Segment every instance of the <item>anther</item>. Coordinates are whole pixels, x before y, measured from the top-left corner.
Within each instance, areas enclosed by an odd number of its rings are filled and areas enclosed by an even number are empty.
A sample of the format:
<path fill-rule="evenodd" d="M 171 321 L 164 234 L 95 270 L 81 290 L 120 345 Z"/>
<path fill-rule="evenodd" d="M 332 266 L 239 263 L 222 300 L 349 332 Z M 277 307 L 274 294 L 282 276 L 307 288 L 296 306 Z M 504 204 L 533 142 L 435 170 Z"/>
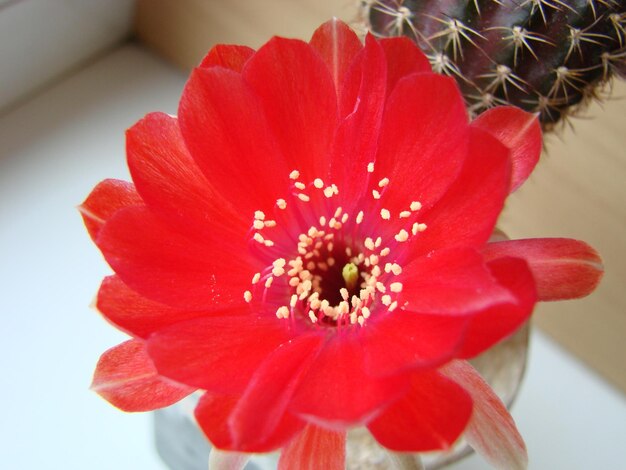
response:
<path fill-rule="evenodd" d="M 252 293 L 249 291 L 245 291 L 244 294 L 244 298 L 245 302 L 250 303 L 252 299 Z"/>
<path fill-rule="evenodd" d="M 422 208 L 422 204 L 418 201 L 412 201 L 410 205 L 410 210 L 415 212 L 416 211 L 420 210 Z"/>
<path fill-rule="evenodd" d="M 389 183 L 389 178 L 387 178 L 385 177 L 379 181 L 378 186 L 382 188 L 388 185 Z"/>
<path fill-rule="evenodd" d="M 288 318 L 290 313 L 288 308 L 286 306 L 282 306 L 278 308 L 276 312 L 276 316 L 279 318 Z"/>
<path fill-rule="evenodd" d="M 385 220 L 389 220 L 391 216 L 390 213 L 390 211 L 384 208 L 380 210 L 380 212 L 381 218 Z"/>
<path fill-rule="evenodd" d="M 300 174 L 301 173 L 297 170 L 293 170 L 289 175 L 289 178 L 293 180 L 297 180 L 299 178 Z"/>
<path fill-rule="evenodd" d="M 398 293 L 402 292 L 403 284 L 399 282 L 395 282 L 390 284 L 390 288 L 391 292 Z"/>
<path fill-rule="evenodd" d="M 278 208 L 282 210 L 286 209 L 287 205 L 286 201 L 283 199 L 277 199 L 276 204 Z"/>
<path fill-rule="evenodd" d="M 313 183 L 315 188 L 320 189 L 322 189 L 324 186 L 323 180 L 319 178 L 316 178 Z"/>
<path fill-rule="evenodd" d="M 409 235 L 407 231 L 403 229 L 401 229 L 394 237 L 396 241 L 400 242 L 404 242 L 409 239 Z"/>
<path fill-rule="evenodd" d="M 375 190 L 372 190 L 372 194 L 373 198 L 377 200 L 380 199 L 381 196 L 379 191 Z"/>
<path fill-rule="evenodd" d="M 374 171 L 374 162 L 369 162 L 367 166 L 367 170 L 369 173 L 373 173 Z"/>

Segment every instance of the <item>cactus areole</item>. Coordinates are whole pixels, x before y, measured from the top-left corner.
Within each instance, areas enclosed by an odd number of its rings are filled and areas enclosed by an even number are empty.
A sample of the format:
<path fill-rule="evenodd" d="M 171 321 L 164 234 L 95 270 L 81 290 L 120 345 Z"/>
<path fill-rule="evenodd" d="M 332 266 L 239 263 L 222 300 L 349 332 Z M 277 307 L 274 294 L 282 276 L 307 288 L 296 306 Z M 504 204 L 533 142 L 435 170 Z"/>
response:
<path fill-rule="evenodd" d="M 435 71 L 456 77 L 470 110 L 476 115 L 496 105 L 511 104 L 531 112 L 539 112 L 544 129 L 551 129 L 553 125 L 576 112 L 592 99 L 604 97 L 612 76 L 624 77 L 626 73 L 626 9 L 624 1 L 606 0 L 581 0 L 571 1 L 549 0 L 362 0 L 362 16 L 367 29 L 380 36 L 407 36 L 418 44 L 427 54 Z"/>

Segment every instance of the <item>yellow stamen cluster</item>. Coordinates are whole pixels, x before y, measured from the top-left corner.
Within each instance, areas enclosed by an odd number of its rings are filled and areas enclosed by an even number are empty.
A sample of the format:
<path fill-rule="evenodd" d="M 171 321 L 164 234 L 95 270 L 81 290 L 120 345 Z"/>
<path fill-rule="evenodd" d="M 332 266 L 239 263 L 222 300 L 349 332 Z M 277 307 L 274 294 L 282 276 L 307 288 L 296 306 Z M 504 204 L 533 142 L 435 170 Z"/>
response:
<path fill-rule="evenodd" d="M 356 324 L 363 326 L 372 314 L 371 306 L 375 303 L 380 303 L 390 312 L 397 308 L 403 284 L 393 278 L 402 274 L 402 267 L 394 260 L 386 261 L 392 254 L 391 248 L 384 245 L 382 236 L 369 236 L 360 241 L 345 237 L 344 226 L 356 227 L 363 222 L 365 215 L 361 210 L 353 217 L 338 205 L 330 211 L 325 202 L 328 212 L 317 219 L 317 223 L 298 235 L 293 256 L 278 257 L 261 273 L 256 273 L 252 279 L 252 286 L 263 283 L 263 301 L 267 296 L 270 289 L 285 289 L 289 292 L 288 301 L 277 306 L 275 313 L 279 319 L 293 319 L 296 313 L 314 324 L 341 325 Z M 318 190 L 324 198 L 331 199 L 340 191 L 335 184 L 326 184 L 319 176 L 308 185 L 300 180 L 300 171 L 294 170 L 288 175 L 292 182 L 294 202 L 310 203 Z M 426 224 L 415 222 L 413 214 L 421 209 L 421 202 L 412 201 L 408 210 L 400 211 L 397 219 L 408 219 L 406 229 L 402 228 L 393 236 L 395 242 L 402 243 L 426 229 Z M 266 247 L 274 247 L 274 242 L 261 234 L 264 229 L 276 226 L 276 221 L 267 219 L 261 210 L 255 212 L 252 226 L 253 240 Z M 343 286 L 332 286 L 340 292 L 324 292 L 324 278 L 330 269 L 339 270 L 344 282 Z M 389 178 L 383 177 L 371 193 L 375 201 L 379 201 L 390 186 Z M 382 221 L 391 221 L 395 216 L 387 208 L 380 208 L 379 213 Z M 277 210 L 284 210 L 288 207 L 286 199 L 277 199 L 276 204 Z M 249 303 L 253 300 L 252 290 L 246 290 L 243 295 L 245 301 Z M 368 175 L 374 173 L 374 162 L 367 164 Z M 337 245 L 343 244 L 341 253 L 336 253 Z M 332 306 L 329 299 L 340 299 Z M 338 258 L 344 266 L 336 266 Z"/>

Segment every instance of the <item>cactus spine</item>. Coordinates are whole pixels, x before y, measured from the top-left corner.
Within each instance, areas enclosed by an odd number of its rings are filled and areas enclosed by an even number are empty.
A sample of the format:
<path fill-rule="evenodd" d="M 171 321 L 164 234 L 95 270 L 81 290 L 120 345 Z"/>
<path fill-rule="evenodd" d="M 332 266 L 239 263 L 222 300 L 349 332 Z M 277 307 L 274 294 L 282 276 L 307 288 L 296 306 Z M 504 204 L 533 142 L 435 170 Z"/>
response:
<path fill-rule="evenodd" d="M 623 0 L 365 0 L 361 0 L 361 16 L 367 29 L 379 36 L 407 36 L 416 42 L 427 54 L 435 71 L 453 76 L 457 79 L 471 112 L 477 114 L 495 105 L 512 104 L 539 114 L 544 128 L 549 129 L 577 111 L 591 100 L 604 96 L 613 76 L 626 77 L 626 7 Z"/>

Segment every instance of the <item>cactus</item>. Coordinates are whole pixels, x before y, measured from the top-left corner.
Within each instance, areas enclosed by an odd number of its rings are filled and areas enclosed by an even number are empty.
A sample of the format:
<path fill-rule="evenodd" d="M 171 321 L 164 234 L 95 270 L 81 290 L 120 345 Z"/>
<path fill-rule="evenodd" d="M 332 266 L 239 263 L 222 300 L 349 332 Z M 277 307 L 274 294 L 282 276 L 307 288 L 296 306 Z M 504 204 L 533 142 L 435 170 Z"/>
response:
<path fill-rule="evenodd" d="M 477 114 L 495 105 L 511 104 L 532 112 L 538 112 L 544 129 L 551 130 L 557 122 L 563 122 L 593 99 L 601 98 L 607 94 L 613 76 L 626 77 L 626 4 L 622 0 L 361 0 L 361 17 L 365 27 L 377 36 L 407 36 L 416 42 L 427 54 L 435 71 L 456 77 L 471 113 Z"/>

